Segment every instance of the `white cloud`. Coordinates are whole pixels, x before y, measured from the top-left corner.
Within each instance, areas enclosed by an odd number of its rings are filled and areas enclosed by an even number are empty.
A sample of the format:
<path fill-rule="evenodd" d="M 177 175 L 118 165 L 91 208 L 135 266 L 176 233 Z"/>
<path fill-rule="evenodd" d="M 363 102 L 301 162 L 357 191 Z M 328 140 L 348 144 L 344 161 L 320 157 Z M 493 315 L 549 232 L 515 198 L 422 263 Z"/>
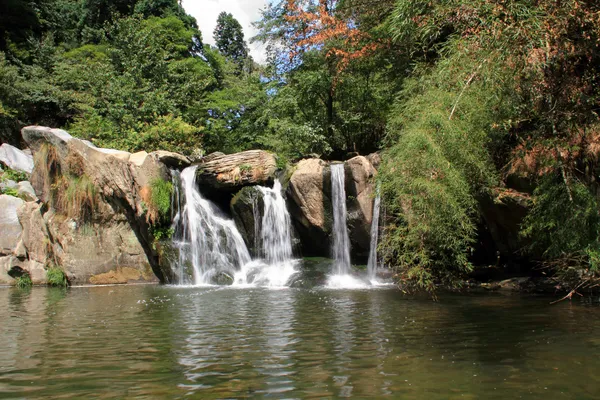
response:
<path fill-rule="evenodd" d="M 260 62 L 264 62 L 265 58 L 265 48 L 259 43 L 250 44 L 249 39 L 255 35 L 256 31 L 251 24 L 260 18 L 260 10 L 266 6 L 268 0 L 183 0 L 183 6 L 187 13 L 196 18 L 203 37 L 203 42 L 209 44 L 214 45 L 213 33 L 218 15 L 223 11 L 230 13 L 239 21 L 243 28 L 245 38 L 249 45 L 251 54 L 255 61 Z"/>

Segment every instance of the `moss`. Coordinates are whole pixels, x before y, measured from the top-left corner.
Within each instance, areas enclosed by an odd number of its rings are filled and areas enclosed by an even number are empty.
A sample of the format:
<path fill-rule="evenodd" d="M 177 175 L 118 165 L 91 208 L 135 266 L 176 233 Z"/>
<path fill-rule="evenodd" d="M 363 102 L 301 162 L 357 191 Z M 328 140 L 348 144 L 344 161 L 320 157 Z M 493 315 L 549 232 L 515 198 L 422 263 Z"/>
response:
<path fill-rule="evenodd" d="M 249 164 L 241 164 L 239 167 L 241 173 L 246 173 L 251 172 L 252 168 L 253 167 Z"/>
<path fill-rule="evenodd" d="M 54 266 L 48 268 L 46 272 L 47 282 L 49 286 L 53 286 L 62 287 L 68 286 L 68 281 L 66 276 L 64 272 L 61 268 Z"/>

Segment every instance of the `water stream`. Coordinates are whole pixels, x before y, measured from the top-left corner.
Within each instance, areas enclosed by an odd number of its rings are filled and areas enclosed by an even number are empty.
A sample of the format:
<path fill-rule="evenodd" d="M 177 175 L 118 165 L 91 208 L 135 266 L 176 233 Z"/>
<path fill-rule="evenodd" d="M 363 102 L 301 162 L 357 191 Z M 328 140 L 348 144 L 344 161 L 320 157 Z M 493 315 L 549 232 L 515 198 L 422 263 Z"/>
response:
<path fill-rule="evenodd" d="M 379 230 L 379 226 L 380 206 L 381 200 L 379 187 L 378 185 L 376 196 L 374 201 L 373 210 L 373 214 L 371 227 L 370 234 L 371 238 L 370 243 L 370 249 L 367 267 L 368 275 L 369 280 L 373 283 L 376 282 L 376 275 L 378 263 L 377 255 L 377 251 Z"/>
<path fill-rule="evenodd" d="M 183 205 L 175 219 L 175 238 L 174 242 L 179 249 L 180 256 L 179 263 L 181 268 L 191 264 L 194 285 L 204 285 L 214 283 L 219 274 L 225 274 L 232 278 L 240 268 L 251 261 L 250 254 L 242 237 L 232 220 L 225 217 L 212 202 L 202 197 L 196 186 L 195 180 L 196 166 L 186 168 L 181 173 L 181 185 L 183 189 L 184 198 Z M 185 274 L 181 274 L 179 283 L 188 283 Z"/>
<path fill-rule="evenodd" d="M 365 283 L 350 275 L 351 268 L 350 249 L 350 242 L 347 224 L 347 214 L 345 184 L 345 172 L 343 163 L 331 164 L 332 205 L 333 213 L 333 246 L 332 250 L 334 261 L 333 273 L 328 280 L 328 286 L 340 288 L 355 288 L 364 287 Z"/>
<path fill-rule="evenodd" d="M 222 214 L 216 205 L 203 197 L 195 182 L 196 165 L 182 171 L 180 175 L 174 172 L 174 183 L 180 182 L 181 190 L 176 189 L 173 200 L 174 206 L 178 210 L 173 220 L 174 232 L 174 245 L 179 251 L 179 261 L 175 271 L 178 276 L 179 284 L 207 285 L 232 281 L 234 285 L 284 286 L 295 271 L 291 243 L 291 221 L 281 191 L 281 185 L 277 180 L 273 188 L 258 187 L 263 197 L 264 207 L 262 221 L 258 217 L 257 205 L 252 208 L 256 223 L 259 227 L 255 229 L 255 241 L 259 231 L 263 258 L 252 260 L 248 249 L 234 222 Z"/>

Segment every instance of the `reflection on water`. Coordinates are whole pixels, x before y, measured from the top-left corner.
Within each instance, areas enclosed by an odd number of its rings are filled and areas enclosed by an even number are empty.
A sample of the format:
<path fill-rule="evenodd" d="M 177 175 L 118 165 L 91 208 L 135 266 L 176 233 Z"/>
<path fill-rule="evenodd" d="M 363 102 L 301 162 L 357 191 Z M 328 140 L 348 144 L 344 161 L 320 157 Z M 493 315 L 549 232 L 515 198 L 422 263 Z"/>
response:
<path fill-rule="evenodd" d="M 599 315 L 597 306 L 578 302 L 549 306 L 547 298 L 494 295 L 480 296 L 441 296 L 440 302 L 407 298 L 392 289 L 358 290 L 334 290 L 198 288 L 147 286 L 58 289 L 0 289 L 0 398 L 200 398 L 204 399 L 262 397 L 276 398 L 381 397 L 410 399 L 505 398 L 597 398 L 600 385 L 597 370 L 600 365 Z"/>

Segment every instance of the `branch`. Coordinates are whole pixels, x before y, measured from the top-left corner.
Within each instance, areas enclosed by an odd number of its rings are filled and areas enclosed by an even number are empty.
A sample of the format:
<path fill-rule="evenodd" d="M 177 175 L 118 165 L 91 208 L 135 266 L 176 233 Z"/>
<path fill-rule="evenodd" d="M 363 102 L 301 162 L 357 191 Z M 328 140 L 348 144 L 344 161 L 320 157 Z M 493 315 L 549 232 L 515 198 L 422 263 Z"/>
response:
<path fill-rule="evenodd" d="M 483 63 L 482 62 L 472 74 L 467 81 L 461 92 L 457 98 L 449 116 L 449 120 L 452 120 L 453 115 L 455 112 L 458 104 L 460 100 L 467 88 L 471 83 L 477 74 L 478 72 L 482 67 Z"/>

